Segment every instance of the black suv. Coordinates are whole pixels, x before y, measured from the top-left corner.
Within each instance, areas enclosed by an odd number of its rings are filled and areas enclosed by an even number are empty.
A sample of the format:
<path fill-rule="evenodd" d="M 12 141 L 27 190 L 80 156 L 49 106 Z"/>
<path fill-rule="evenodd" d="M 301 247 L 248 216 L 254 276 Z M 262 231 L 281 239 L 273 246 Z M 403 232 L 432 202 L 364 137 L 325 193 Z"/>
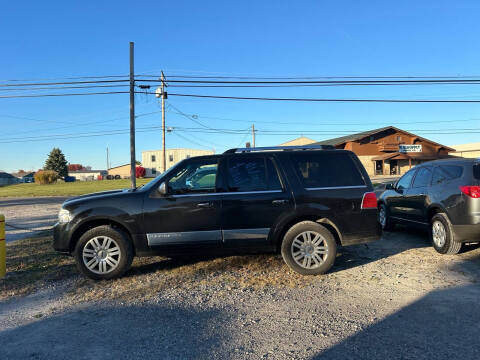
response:
<path fill-rule="evenodd" d="M 387 186 L 387 190 L 379 197 L 379 222 L 384 230 L 392 230 L 396 222 L 413 226 L 429 227 L 433 247 L 441 254 L 455 254 L 459 252 L 463 243 L 480 241 L 480 161 L 476 159 L 467 159 L 457 158 L 432 161 L 415 167 L 407 172 L 393 185 Z"/>
<path fill-rule="evenodd" d="M 79 271 L 94 279 L 107 279 L 120 276 L 129 268 L 134 256 L 157 255 L 171 256 L 202 251 L 229 253 L 281 251 L 284 261 L 294 270 L 302 274 L 321 274 L 329 270 L 334 262 L 338 246 L 364 243 L 378 239 L 377 200 L 369 178 L 357 157 L 351 152 L 324 146 L 231 149 L 220 155 L 202 156 L 184 160 L 141 188 L 104 192 L 77 197 L 63 203 L 54 232 L 54 249 L 74 255 Z"/>

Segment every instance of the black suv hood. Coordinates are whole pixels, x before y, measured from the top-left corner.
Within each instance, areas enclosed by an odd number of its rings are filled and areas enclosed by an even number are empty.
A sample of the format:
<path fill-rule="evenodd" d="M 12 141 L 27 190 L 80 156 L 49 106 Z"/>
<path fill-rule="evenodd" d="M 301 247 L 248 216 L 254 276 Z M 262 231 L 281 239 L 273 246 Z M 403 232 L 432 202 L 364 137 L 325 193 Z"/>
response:
<path fill-rule="evenodd" d="M 76 202 L 79 200 L 94 200 L 124 193 L 128 193 L 132 192 L 132 189 L 120 189 L 116 190 L 112 190 L 93 193 L 83 195 L 67 199 L 64 203 L 65 204 Z"/>

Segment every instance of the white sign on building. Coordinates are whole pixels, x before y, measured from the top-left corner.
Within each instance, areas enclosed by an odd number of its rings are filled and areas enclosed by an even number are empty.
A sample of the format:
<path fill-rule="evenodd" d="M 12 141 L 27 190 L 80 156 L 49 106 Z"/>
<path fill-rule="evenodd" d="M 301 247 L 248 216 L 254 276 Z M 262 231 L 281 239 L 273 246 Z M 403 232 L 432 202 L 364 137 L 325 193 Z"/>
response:
<path fill-rule="evenodd" d="M 410 145 L 404 144 L 400 144 L 399 147 L 399 152 L 404 153 L 409 153 L 422 152 L 422 145 L 420 144 Z"/>

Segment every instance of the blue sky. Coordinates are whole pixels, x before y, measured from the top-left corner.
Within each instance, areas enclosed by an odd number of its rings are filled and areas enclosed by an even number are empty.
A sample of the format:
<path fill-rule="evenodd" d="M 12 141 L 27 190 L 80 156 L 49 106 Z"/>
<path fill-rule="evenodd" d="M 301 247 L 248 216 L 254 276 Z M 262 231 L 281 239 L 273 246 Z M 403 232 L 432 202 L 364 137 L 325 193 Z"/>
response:
<path fill-rule="evenodd" d="M 137 74 L 158 74 L 163 69 L 166 75 L 193 74 L 203 75 L 298 76 L 480 76 L 478 13 L 480 9 L 479 1 L 351 1 L 203 1 L 42 1 L 2 2 L 0 14 L 1 53 L 0 60 L 0 80 L 21 79 L 53 79 L 74 76 L 128 75 L 128 41 L 135 41 L 135 69 Z M 320 130 L 357 132 L 391 124 L 409 130 L 426 130 L 480 128 L 480 104 L 291 103 L 192 99 L 171 96 L 167 101 L 185 113 L 198 115 L 198 121 L 215 128 L 246 129 L 254 123 L 257 130 L 257 146 L 276 145 L 299 135 L 269 135 L 261 131 L 290 130 L 320 140 L 338 135 L 310 135 L 311 131 Z M 27 99 L 0 99 L 0 123 L 2 136 L 0 170 L 39 169 L 52 147 L 61 147 L 69 162 L 106 168 L 105 147 L 110 148 L 112 166 L 129 162 L 129 140 L 127 134 L 111 136 L 94 136 L 36 141 L 36 137 L 63 134 L 79 134 L 128 128 L 129 102 L 128 94 L 98 96 Z M 171 92 L 250 96 L 336 98 L 480 99 L 478 85 L 444 85 L 440 86 L 355 87 L 228 89 L 167 89 Z M 175 131 L 167 135 L 167 147 L 213 148 L 218 152 L 251 140 L 247 134 L 210 134 Z M 159 130 L 137 133 L 137 158 L 141 159 L 141 151 L 161 148 L 161 134 Z M 447 145 L 478 141 L 478 134 L 424 134 L 416 133 Z M 136 98 L 137 114 L 160 111 L 158 101 L 152 96 L 138 94 Z M 198 124 L 170 110 L 167 114 L 167 126 L 198 128 Z M 161 122 L 160 113 L 137 118 L 137 127 L 159 126 Z"/>

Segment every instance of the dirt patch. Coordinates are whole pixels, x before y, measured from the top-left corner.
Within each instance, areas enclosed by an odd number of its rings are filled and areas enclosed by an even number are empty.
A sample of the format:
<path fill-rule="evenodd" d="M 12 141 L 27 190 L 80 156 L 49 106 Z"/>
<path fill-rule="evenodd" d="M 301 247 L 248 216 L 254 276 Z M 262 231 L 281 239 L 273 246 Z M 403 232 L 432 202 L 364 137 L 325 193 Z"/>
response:
<path fill-rule="evenodd" d="M 155 257 L 135 258 L 130 271 L 122 278 L 111 281 L 94 281 L 78 275 L 73 258 L 55 252 L 52 248 L 50 236 L 33 239 L 26 239 L 7 244 L 7 277 L 0 282 L 0 300 L 5 300 L 11 297 L 30 294 L 52 283 L 62 280 L 70 280 L 65 296 L 73 303 L 99 300 L 107 298 L 128 301 L 141 299 L 146 300 L 156 297 L 162 291 L 173 288 L 189 289 L 220 285 L 226 290 L 251 288 L 256 289 L 270 286 L 282 288 L 303 286 L 313 281 L 314 277 L 304 277 L 290 270 L 278 254 L 221 257 L 217 258 L 201 257 L 173 259 Z"/>

